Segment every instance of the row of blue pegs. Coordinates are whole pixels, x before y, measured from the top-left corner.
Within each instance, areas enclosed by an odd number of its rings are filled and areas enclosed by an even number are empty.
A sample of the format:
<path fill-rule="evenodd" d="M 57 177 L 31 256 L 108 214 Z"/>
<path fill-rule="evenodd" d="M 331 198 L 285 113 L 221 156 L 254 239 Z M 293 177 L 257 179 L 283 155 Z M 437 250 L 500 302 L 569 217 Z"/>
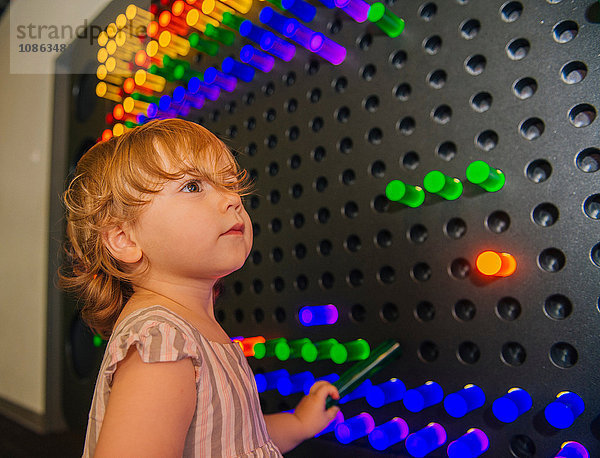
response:
<path fill-rule="evenodd" d="M 343 444 L 347 444 L 367 435 L 370 445 L 377 450 L 384 450 L 404 440 L 406 449 L 412 457 L 423 457 L 444 445 L 447 440 L 447 434 L 443 426 L 433 421 L 420 430 L 410 434 L 408 425 L 404 419 L 396 417 L 376 427 L 375 422 L 371 415 L 365 412 L 346 420 L 340 412 L 332 423 L 317 436 L 333 431 L 338 441 Z M 446 451 L 449 458 L 476 458 L 485 452 L 489 447 L 490 442 L 485 432 L 476 428 L 470 428 L 466 433 L 449 444 Z M 555 458 L 589 458 L 589 453 L 583 445 L 577 442 L 571 441 L 563 443 Z"/>
<path fill-rule="evenodd" d="M 468 384 L 462 389 L 445 397 L 442 387 L 434 381 L 429 381 L 418 387 L 407 390 L 403 382 L 395 377 L 378 385 L 373 385 L 369 379 L 363 382 L 360 386 L 340 400 L 340 404 L 363 397 L 371 407 L 377 408 L 401 400 L 407 410 L 414 413 L 420 412 L 426 408 L 442 402 L 447 413 L 452 417 L 461 418 L 470 412 L 484 405 L 486 398 L 482 389 L 476 385 Z M 263 374 L 257 374 L 255 378 L 259 392 L 277 388 L 282 396 L 302 391 L 308 393 L 316 378 L 308 371 L 291 375 L 285 369 Z M 575 393 L 568 391 L 559 392 L 555 399 L 546 406 L 544 413 L 549 424 L 559 429 L 565 429 L 571 426 L 577 417 L 583 413 L 585 405 L 581 397 Z M 532 408 L 533 404 L 531 396 L 525 389 L 514 387 L 492 403 L 492 412 L 497 419 L 505 423 L 512 423 L 520 416 Z M 339 378 L 336 374 L 331 374 L 320 379 L 333 383 Z"/>

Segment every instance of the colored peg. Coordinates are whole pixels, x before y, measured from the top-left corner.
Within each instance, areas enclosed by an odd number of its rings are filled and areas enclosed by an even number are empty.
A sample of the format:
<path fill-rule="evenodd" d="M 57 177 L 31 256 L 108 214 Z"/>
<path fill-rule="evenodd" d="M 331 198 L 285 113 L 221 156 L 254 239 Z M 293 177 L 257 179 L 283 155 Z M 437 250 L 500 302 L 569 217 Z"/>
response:
<path fill-rule="evenodd" d="M 550 424 L 556 428 L 563 429 L 570 427 L 578 416 L 582 414 L 585 409 L 585 405 L 581 397 L 575 393 L 567 391 L 563 391 L 557 395 L 555 400 L 547 405 L 544 412 L 545 417 Z"/>
<path fill-rule="evenodd" d="M 425 195 L 423 190 L 421 187 L 417 186 L 408 185 L 399 180 L 393 180 L 386 186 L 385 193 L 387 198 L 391 201 L 396 201 L 413 208 L 419 207 L 424 201 Z"/>
<path fill-rule="evenodd" d="M 344 373 L 336 383 L 334 384 L 338 390 L 341 398 L 350 393 L 359 386 L 366 380 L 378 372 L 393 360 L 399 357 L 402 351 L 399 342 L 389 339 L 382 343 L 372 351 L 367 359 L 356 364 Z M 330 396 L 326 403 L 327 408 L 336 403 Z"/>
<path fill-rule="evenodd" d="M 309 49 L 334 65 L 339 65 L 345 60 L 347 52 L 345 48 L 327 37 L 320 33 L 315 33 L 311 38 L 309 44 Z"/>
<path fill-rule="evenodd" d="M 231 92 L 234 90 L 237 84 L 237 80 L 235 77 L 227 75 L 213 67 L 208 67 L 205 71 L 204 76 L 204 80 L 206 84 L 211 85 L 215 85 L 224 90 Z"/>
<path fill-rule="evenodd" d="M 385 33 L 390 37 L 394 38 L 401 34 L 404 29 L 405 24 L 403 19 L 400 18 L 387 9 L 383 3 L 379 2 L 375 2 L 371 6 L 368 13 L 368 17 L 369 21 L 374 23 Z"/>
<path fill-rule="evenodd" d="M 288 20 L 286 31 L 289 35 L 289 38 L 306 49 L 312 52 L 311 46 L 311 42 L 313 38 L 317 32 L 302 24 L 297 20 L 293 18 Z"/>
<path fill-rule="evenodd" d="M 373 385 L 369 379 L 365 379 L 360 385 L 344 396 L 339 399 L 339 404 L 344 404 L 353 400 L 359 399 L 367 396 L 370 389 Z"/>
<path fill-rule="evenodd" d="M 485 251 L 478 255 L 476 259 L 476 266 L 478 271 L 484 275 L 491 276 L 506 277 L 511 275 L 515 272 L 517 264 L 515 259 L 511 254 L 502 252 L 500 253 L 493 251 Z"/>
<path fill-rule="evenodd" d="M 587 450 L 583 445 L 577 442 L 572 441 L 568 441 L 563 443 L 558 453 L 554 458 L 590 458 L 589 452 Z"/>
<path fill-rule="evenodd" d="M 190 34 L 189 39 L 190 45 L 195 49 L 199 51 L 212 56 L 216 55 L 219 49 L 219 45 L 214 42 L 202 39 L 199 34 L 194 32 L 194 33 Z"/>
<path fill-rule="evenodd" d="M 256 359 L 261 359 L 265 357 L 269 357 L 276 356 L 279 360 L 283 361 L 289 359 L 290 353 L 290 348 L 287 343 L 287 339 L 283 338 L 278 338 L 274 339 L 270 339 L 263 343 L 257 343 L 254 347 L 255 355 L 254 355 Z"/>
<path fill-rule="evenodd" d="M 339 343 L 331 348 L 331 357 L 334 362 L 338 364 L 341 364 L 348 361 L 357 361 L 367 359 L 370 353 L 370 348 L 368 342 L 363 339 L 357 339 L 354 341 L 343 343 Z"/>
<path fill-rule="evenodd" d="M 456 200 L 462 194 L 463 186 L 459 179 L 448 176 L 439 171 L 431 171 L 424 177 L 424 187 L 426 191 L 436 194 L 447 200 Z"/>
<path fill-rule="evenodd" d="M 274 57 L 270 55 L 258 50 L 251 45 L 245 45 L 240 52 L 240 60 L 253 66 L 266 73 L 272 70 L 275 61 Z"/>
<path fill-rule="evenodd" d="M 485 395 L 482 389 L 476 385 L 468 384 L 460 391 L 447 395 L 444 401 L 444 407 L 447 413 L 453 417 L 460 418 L 464 416 L 468 413 L 484 405 L 485 401 Z"/>
<path fill-rule="evenodd" d="M 313 20 L 316 14 L 316 8 L 312 5 L 308 3 L 303 0 L 281 0 L 281 6 L 286 10 L 304 22 L 309 22 Z"/>
<path fill-rule="evenodd" d="M 201 81 L 198 77 L 194 77 L 189 80 L 187 84 L 188 92 L 194 95 L 196 94 L 201 95 L 213 101 L 218 99 L 220 95 L 220 89 L 214 86 L 210 86 L 201 82 Z"/>
<path fill-rule="evenodd" d="M 338 319 L 338 311 L 334 304 L 326 304 L 328 305 L 306 306 L 301 308 L 299 312 L 299 320 L 302 325 L 306 326 L 329 325 L 336 323 Z"/>
<path fill-rule="evenodd" d="M 267 25 L 279 33 L 289 38 L 292 34 L 294 30 L 289 23 L 290 19 L 285 16 L 281 14 L 276 12 L 273 8 L 267 6 L 262 9 L 260 13 L 259 18 L 260 22 Z"/>
<path fill-rule="evenodd" d="M 405 439 L 408 435 L 409 429 L 406 421 L 398 417 L 394 417 L 393 419 L 373 429 L 369 434 L 368 439 L 371 445 L 377 450 L 383 450 Z"/>
<path fill-rule="evenodd" d="M 216 27 L 211 24 L 206 24 L 205 35 L 225 45 L 233 45 L 235 36 L 234 32 L 225 29 L 221 27 Z"/>
<path fill-rule="evenodd" d="M 447 449 L 448 458 L 476 458 L 483 454 L 489 447 L 489 440 L 486 434 L 482 430 L 475 428 L 471 428 L 462 436 L 456 440 L 450 443 Z"/>
<path fill-rule="evenodd" d="M 260 44 L 262 38 L 265 33 L 268 33 L 268 31 L 262 28 L 255 25 L 249 20 L 246 20 L 240 24 L 239 30 L 239 34 L 254 42 Z"/>
<path fill-rule="evenodd" d="M 353 19 L 357 22 L 361 23 L 365 22 L 368 18 L 369 8 L 370 10 L 370 5 L 362 0 L 334 0 L 334 4 L 345 12 Z"/>
<path fill-rule="evenodd" d="M 268 52 L 285 61 L 288 62 L 294 57 L 296 51 L 295 46 L 277 37 L 273 33 L 266 31 L 262 36 L 259 44 L 260 44 L 261 49 Z"/>
<path fill-rule="evenodd" d="M 284 369 L 278 370 L 262 374 L 255 374 L 255 380 L 257 385 L 257 389 L 259 393 L 277 388 L 277 384 L 280 378 L 289 378 L 290 376 L 289 372 Z"/>
<path fill-rule="evenodd" d="M 410 411 L 414 413 L 419 412 L 426 408 L 441 402 L 444 396 L 442 387 L 437 382 L 429 381 L 423 385 L 413 389 L 409 390 L 404 393 L 403 400 L 404 406 Z"/>
<path fill-rule="evenodd" d="M 505 423 L 510 423 L 515 421 L 520 416 L 531 409 L 533 404 L 532 399 L 528 392 L 520 388 L 515 387 L 510 389 L 507 394 L 495 400 L 492 405 L 492 412 L 497 419 Z"/>
<path fill-rule="evenodd" d="M 320 432 L 315 435 L 314 437 L 318 437 L 327 433 L 334 431 L 337 426 L 338 425 L 344 422 L 344 417 L 343 412 L 339 411 L 336 416 L 334 420 L 324 429 Z"/>
<path fill-rule="evenodd" d="M 278 380 L 277 385 L 277 389 L 281 395 L 286 396 L 295 393 L 299 392 L 303 392 L 304 386 L 308 383 L 314 383 L 314 377 L 311 372 L 307 371 L 306 371 L 292 375 L 288 378 L 283 377 Z"/>
<path fill-rule="evenodd" d="M 362 413 L 343 422 L 335 427 L 335 435 L 339 442 L 343 444 L 347 444 L 357 439 L 367 435 L 375 428 L 375 423 L 371 415 L 365 412 Z"/>
<path fill-rule="evenodd" d="M 309 362 L 313 362 L 317 360 L 331 359 L 331 349 L 335 346 L 339 344 L 336 339 L 329 339 L 317 342 L 311 345 L 306 345 L 302 347 L 302 357 L 305 361 Z"/>
<path fill-rule="evenodd" d="M 506 179 L 504 173 L 499 169 L 494 168 L 483 161 L 479 160 L 471 163 L 466 170 L 466 176 L 468 181 L 479 186 L 489 192 L 495 192 L 500 190 L 504 186 Z"/>
<path fill-rule="evenodd" d="M 406 439 L 405 444 L 407 451 L 414 457 L 423 457 L 443 445 L 446 441 L 447 437 L 445 429 L 440 424 L 432 422 L 422 429 L 409 435 Z"/>
<path fill-rule="evenodd" d="M 232 13 L 228 12 L 224 12 L 223 14 L 223 18 L 222 23 L 231 28 L 237 31 L 239 31 L 241 24 L 245 19 L 244 18 Z"/>
<path fill-rule="evenodd" d="M 243 81 L 248 82 L 252 81 L 255 75 L 255 71 L 254 68 L 236 61 L 236 60 L 231 57 L 226 57 L 223 61 L 221 67 L 224 73 L 231 75 Z"/>
<path fill-rule="evenodd" d="M 312 346 L 313 345 L 310 339 L 306 338 L 297 339 L 288 341 L 290 350 L 290 358 L 294 359 L 296 358 L 300 358 L 302 354 L 302 348 L 306 345 Z"/>
<path fill-rule="evenodd" d="M 369 390 L 366 398 L 369 405 L 376 408 L 401 400 L 406 392 L 405 384 L 397 378 L 393 378 L 388 381 L 378 385 L 373 385 Z"/>

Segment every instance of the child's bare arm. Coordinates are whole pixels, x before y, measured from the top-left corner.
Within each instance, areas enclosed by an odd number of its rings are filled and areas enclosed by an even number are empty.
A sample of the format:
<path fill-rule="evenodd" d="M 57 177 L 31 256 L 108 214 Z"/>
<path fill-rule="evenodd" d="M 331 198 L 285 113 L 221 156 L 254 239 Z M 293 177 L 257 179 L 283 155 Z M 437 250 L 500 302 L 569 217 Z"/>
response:
<path fill-rule="evenodd" d="M 328 396 L 339 400 L 339 395 L 337 389 L 329 383 L 324 381 L 319 381 L 313 385 L 308 395 L 302 398 L 293 413 L 281 413 L 265 415 L 265 420 L 270 437 L 283 453 L 291 450 L 305 440 L 314 436 L 325 428 L 333 420 L 339 411 L 338 406 L 325 410 L 325 404 Z"/>
<path fill-rule="evenodd" d="M 173 457 L 182 455 L 186 435 L 193 416 L 196 404 L 196 391 L 194 367 L 189 358 L 174 362 L 144 363 L 133 346 L 124 360 L 120 362 L 114 375 L 112 389 L 95 453 L 96 458 L 120 456 Z"/>

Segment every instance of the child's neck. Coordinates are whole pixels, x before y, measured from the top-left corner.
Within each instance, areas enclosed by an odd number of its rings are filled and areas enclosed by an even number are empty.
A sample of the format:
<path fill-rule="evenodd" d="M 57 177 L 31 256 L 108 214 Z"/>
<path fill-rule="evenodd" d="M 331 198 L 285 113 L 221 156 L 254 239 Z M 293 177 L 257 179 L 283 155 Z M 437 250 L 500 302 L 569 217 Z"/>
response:
<path fill-rule="evenodd" d="M 208 287 L 190 287 L 184 288 L 168 283 L 152 282 L 139 286 L 134 286 L 134 294 L 131 298 L 137 301 L 154 300 L 158 296 L 163 300 L 168 301 L 174 305 L 189 311 L 203 320 L 211 321 L 215 321 L 214 310 L 214 303 L 213 284 Z"/>

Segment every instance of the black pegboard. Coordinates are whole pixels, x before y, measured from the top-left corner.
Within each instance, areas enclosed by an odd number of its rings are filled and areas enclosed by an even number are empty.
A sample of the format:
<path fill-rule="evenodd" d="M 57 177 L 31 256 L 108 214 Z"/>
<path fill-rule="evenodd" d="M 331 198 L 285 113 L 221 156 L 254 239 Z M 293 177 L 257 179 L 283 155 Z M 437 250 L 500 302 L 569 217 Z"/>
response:
<path fill-rule="evenodd" d="M 373 347 L 385 338 L 399 338 L 404 350 L 402 358 L 372 379 L 375 384 L 397 376 L 409 389 L 435 379 L 448 395 L 469 383 L 477 384 L 486 392 L 486 405 L 461 419 L 452 419 L 439 404 L 413 415 L 399 401 L 376 410 L 360 399 L 342 407 L 346 418 L 367 410 L 379 425 L 396 415 L 406 419 L 412 432 L 435 420 L 446 428 L 450 442 L 474 426 L 487 432 L 491 449 L 483 456 L 553 456 L 567 439 L 582 442 L 593 456 L 600 455 L 600 381 L 597 375 L 600 267 L 593 262 L 600 237 L 598 216 L 600 147 L 598 120 L 600 69 L 599 47 L 600 6 L 592 0 L 428 1 L 402 0 L 386 6 L 407 22 L 403 34 L 392 40 L 373 24 L 358 24 L 339 10 L 329 10 L 316 1 L 317 16 L 309 25 L 347 48 L 347 60 L 337 67 L 299 47 L 292 62 L 277 61 L 273 70 L 237 87 L 188 117 L 219 134 L 239 155 L 240 162 L 256 178 L 256 192 L 245 201 L 255 228 L 254 248 L 244 268 L 228 278 L 216 312 L 229 335 L 348 340 L 364 337 Z M 56 128 L 68 168 L 103 128 L 104 114 L 112 110 L 112 102 L 99 102 L 85 118 L 78 117 L 76 92 L 62 90 L 55 103 L 68 119 Z M 395 178 L 417 186 L 432 169 L 462 179 L 465 193 L 452 203 L 430 194 L 417 210 L 387 201 L 384 186 Z M 303 444 L 288 456 L 349 456 L 408 455 L 402 443 L 380 454 L 364 438 L 344 447 L 330 434 Z M 65 414 L 72 424 L 85 421 L 94 381 L 92 375 L 76 376 L 67 353 L 64 371 Z M 573 390 L 583 398 L 587 408 L 571 428 L 559 431 L 549 426 L 543 416 L 543 408 L 562 390 Z M 491 415 L 491 402 L 516 385 L 526 389 L 533 396 L 533 408 L 512 424 L 501 424 Z M 483 249 L 510 252 L 519 263 L 515 275 L 491 281 L 476 274 L 473 261 Z M 464 180 L 466 166 L 479 158 L 504 171 L 508 180 L 502 191 L 487 194 Z M 285 368 L 291 373 L 310 370 L 317 376 L 344 371 L 350 364 L 248 359 L 256 373 Z M 341 313 L 337 325 L 304 329 L 296 318 L 301 305 L 334 303 Z M 187 56 L 194 68 L 200 71 L 230 55 L 236 58 L 246 41 L 237 34 L 233 47 L 222 46 L 217 57 Z M 268 392 L 260 395 L 265 414 L 292 408 L 301 397 Z M 75 48 L 70 64 L 74 75 L 96 62 L 94 52 Z M 559 342 L 575 348 L 578 361 L 569 368 L 558 367 L 561 344 L 552 361 L 551 350 Z M 97 19 L 101 25 L 110 22 L 129 2 L 114 1 Z M 65 329 L 77 321 L 72 304 L 64 301 Z M 247 17 L 255 22 L 264 3 L 256 1 Z M 76 74 L 61 85 L 87 87 Z M 556 273 L 542 269 L 560 264 L 562 253 L 565 263 Z M 52 178 L 60 189 L 66 172 Z M 445 456 L 445 446 L 429 456 Z M 72 345 L 65 330 L 66 349 Z M 102 356 L 97 348 L 90 357 Z"/>
<path fill-rule="evenodd" d="M 228 278 L 218 313 L 230 335 L 349 340 L 362 337 L 374 346 L 386 337 L 400 338 L 405 352 L 400 361 L 375 377 L 377 383 L 396 376 L 410 388 L 435 379 L 449 394 L 472 382 L 482 387 L 488 398 L 484 407 L 459 420 L 449 417 L 440 405 L 412 415 L 398 402 L 376 410 L 362 400 L 344 405 L 346 418 L 367 410 L 379 424 L 395 416 L 404 417 L 413 431 L 434 420 L 446 427 L 450 442 L 475 426 L 487 432 L 490 442 L 489 456 L 552 456 L 566 439 L 581 441 L 593 455 L 600 452 L 598 377 L 592 367 L 599 355 L 597 348 L 599 267 L 592 262 L 591 250 L 599 241 L 598 221 L 585 215 L 582 203 L 599 190 L 598 174 L 578 169 L 577 156 L 586 149 L 598 161 L 597 90 L 599 79 L 597 2 L 429 2 L 405 1 L 387 6 L 407 23 L 402 36 L 391 40 L 373 25 L 357 24 L 342 13 L 320 8 L 311 26 L 348 48 L 346 62 L 336 67 L 300 49 L 291 63 L 278 62 L 271 74 L 259 74 L 251 84 L 240 84 L 233 95 L 205 107 L 196 120 L 220 134 L 240 154 L 240 161 L 256 178 L 256 194 L 246 202 L 256 230 L 253 251 L 244 269 Z M 463 196 L 451 203 L 428 193 L 424 205 L 414 210 L 384 198 L 385 185 L 394 178 L 421 186 L 426 173 L 434 169 L 465 181 L 466 165 L 479 158 L 506 172 L 507 184 L 499 193 L 486 193 L 466 182 Z M 562 390 L 576 391 L 586 401 L 586 410 L 570 429 L 557 430 L 546 424 L 542 409 Z M 530 391 L 535 407 L 512 424 L 503 425 L 491 415 L 491 402 L 516 385 Z M 474 272 L 475 257 L 486 249 L 509 252 L 517 258 L 517 271 L 511 277 L 489 281 Z M 334 303 L 341 313 L 337 325 L 305 329 L 296 318 L 302 305 Z M 249 360 L 256 372 L 285 368 L 294 373 L 309 369 L 318 376 L 347 369 L 329 362 Z M 550 356 L 551 347 L 562 341 L 574 347 L 578 361 L 570 368 L 559 368 Z M 273 391 L 261 395 L 266 414 L 293 406 L 300 396 L 285 398 Z M 546 272 L 540 266 L 560 262 L 551 251 L 548 263 L 541 253 L 550 248 L 559 250 L 566 260 L 559 272 Z M 324 441 L 336 441 L 331 435 L 303 446 L 294 456 L 318 455 Z M 346 452 L 354 456 L 375 454 L 364 438 Z M 406 457 L 405 448 L 399 444 L 386 452 Z M 572 110 L 583 103 L 592 106 L 576 116 Z M 565 308 L 571 312 L 565 319 L 555 319 Z"/>

